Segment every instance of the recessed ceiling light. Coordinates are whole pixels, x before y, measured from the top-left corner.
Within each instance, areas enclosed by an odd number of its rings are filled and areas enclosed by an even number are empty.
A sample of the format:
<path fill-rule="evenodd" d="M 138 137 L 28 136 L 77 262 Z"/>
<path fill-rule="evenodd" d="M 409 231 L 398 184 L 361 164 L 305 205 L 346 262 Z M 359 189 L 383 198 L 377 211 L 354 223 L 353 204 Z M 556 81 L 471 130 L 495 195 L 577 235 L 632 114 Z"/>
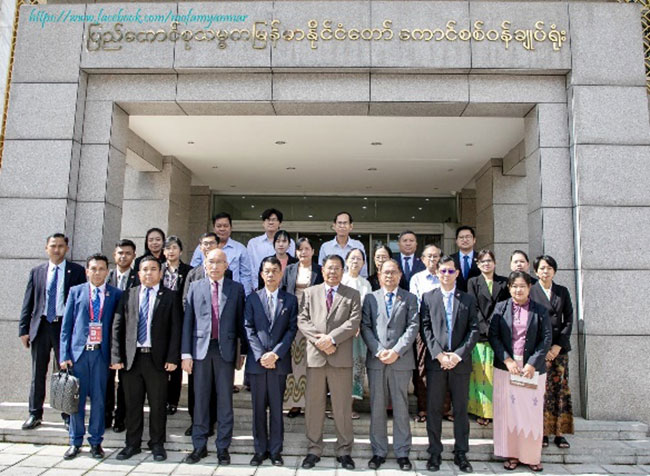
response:
<path fill-rule="evenodd" d="M 371 167 L 366 170 L 368 171 L 375 171 L 379 170 L 375 167 Z"/>
<path fill-rule="evenodd" d="M 286 170 L 296 170 L 296 167 L 286 167 Z"/>
<path fill-rule="evenodd" d="M 465 146 L 467 147 L 471 147 L 475 145 L 472 143 L 466 143 Z"/>
<path fill-rule="evenodd" d="M 368 189 L 372 189 L 372 186 L 367 186 L 364 188 Z"/>
<path fill-rule="evenodd" d="M 374 146 L 379 146 L 383 145 L 382 142 L 371 142 L 371 145 Z"/>
<path fill-rule="evenodd" d="M 368 198 L 367 197 L 363 197 L 364 200 L 368 200 Z"/>
<path fill-rule="evenodd" d="M 255 205 L 251 205 L 251 208 L 254 209 L 255 207 Z"/>
<path fill-rule="evenodd" d="M 187 144 L 189 145 L 193 145 L 196 143 L 193 141 L 188 141 Z"/>
<path fill-rule="evenodd" d="M 423 207 L 418 207 L 418 211 L 419 209 L 420 211 L 423 210 Z"/>
<path fill-rule="evenodd" d="M 434 187 L 434 190 L 439 190 L 439 187 Z M 428 198 L 427 201 L 429 200 Z"/>
<path fill-rule="evenodd" d="M 425 201 L 428 202 L 431 200 L 428 198 L 426 198 Z M 438 188 L 433 188 L 436 189 Z"/>
<path fill-rule="evenodd" d="M 286 141 L 280 140 L 274 142 L 276 143 L 274 144 L 279 145 L 285 145 L 286 143 Z"/>
<path fill-rule="evenodd" d="M 231 188 L 235 188 L 237 186 L 235 185 L 230 185 Z"/>
<path fill-rule="evenodd" d="M 215 165 L 216 166 L 212 166 L 212 169 L 216 169 L 219 167 Z"/>
<path fill-rule="evenodd" d="M 451 168 L 446 171 L 450 172 L 453 172 L 454 170 L 455 169 Z"/>

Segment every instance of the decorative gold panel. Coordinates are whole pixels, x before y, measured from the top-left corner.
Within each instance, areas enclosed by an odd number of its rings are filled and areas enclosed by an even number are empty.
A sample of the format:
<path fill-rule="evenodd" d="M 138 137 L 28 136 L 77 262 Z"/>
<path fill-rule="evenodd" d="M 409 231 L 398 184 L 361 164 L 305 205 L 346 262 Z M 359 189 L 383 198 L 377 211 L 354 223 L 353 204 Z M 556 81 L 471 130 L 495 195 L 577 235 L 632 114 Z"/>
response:
<path fill-rule="evenodd" d="M 650 93 L 650 0 L 617 0 L 621 3 L 636 3 L 642 5 L 641 18 L 643 29 L 646 74 L 646 83 L 649 95 Z"/>

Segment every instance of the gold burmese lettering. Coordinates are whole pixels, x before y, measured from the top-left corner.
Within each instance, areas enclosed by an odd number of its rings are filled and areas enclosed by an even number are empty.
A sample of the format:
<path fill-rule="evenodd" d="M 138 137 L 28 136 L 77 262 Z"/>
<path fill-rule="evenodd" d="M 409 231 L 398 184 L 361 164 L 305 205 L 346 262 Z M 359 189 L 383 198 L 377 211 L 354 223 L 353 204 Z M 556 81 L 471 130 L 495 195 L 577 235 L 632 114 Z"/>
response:
<path fill-rule="evenodd" d="M 218 49 L 225 49 L 234 42 L 248 44 L 252 49 L 261 50 L 279 47 L 283 44 L 307 41 L 310 50 L 315 50 L 331 41 L 346 42 L 358 42 L 399 41 L 413 44 L 431 42 L 430 47 L 435 47 L 435 43 L 442 42 L 454 43 L 471 41 L 500 43 L 506 51 L 513 44 L 518 44 L 525 50 L 533 52 L 539 44 L 550 44 L 553 52 L 560 51 L 567 38 L 567 30 L 558 29 L 556 24 L 540 20 L 531 24 L 513 26 L 513 21 L 504 19 L 499 26 L 486 24 L 481 20 L 475 20 L 472 24 L 465 26 L 452 19 L 433 25 L 423 25 L 407 28 L 402 25 L 393 26 L 393 20 L 385 19 L 378 28 L 365 25 L 350 25 L 327 18 L 321 21 L 312 18 L 298 28 L 280 28 L 281 20 L 255 20 L 249 28 L 216 29 L 202 28 L 194 29 L 183 23 L 175 21 L 157 30 L 143 30 L 117 23 L 111 26 L 98 23 L 89 24 L 86 33 L 86 48 L 89 52 L 122 50 L 124 43 L 148 43 L 175 42 L 182 40 L 186 49 L 191 49 L 191 44 L 216 43 Z"/>

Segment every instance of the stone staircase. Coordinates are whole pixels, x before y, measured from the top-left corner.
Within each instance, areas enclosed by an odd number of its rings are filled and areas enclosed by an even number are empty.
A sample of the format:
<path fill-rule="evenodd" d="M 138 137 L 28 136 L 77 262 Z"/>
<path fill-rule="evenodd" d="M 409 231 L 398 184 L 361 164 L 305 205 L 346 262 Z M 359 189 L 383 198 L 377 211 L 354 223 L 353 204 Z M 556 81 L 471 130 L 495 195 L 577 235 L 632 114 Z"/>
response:
<path fill-rule="evenodd" d="M 637 422 L 598 421 L 575 418 L 575 435 L 567 437 L 571 444 L 571 449 L 559 449 L 553 444 L 543 450 L 543 463 L 578 464 L 616 464 L 635 465 L 650 464 L 650 439 L 648 435 L 648 425 Z M 27 403 L 0 403 L 0 441 L 43 444 L 68 445 L 68 437 L 58 411 L 45 407 L 43 424 L 34 431 L 22 431 L 21 426 L 27 415 Z M 250 393 L 243 391 L 234 395 L 235 417 L 235 427 L 231 454 L 253 454 L 252 427 L 252 412 L 250 402 Z M 307 449 L 305 434 L 304 414 L 294 419 L 285 418 L 285 432 L 284 455 L 289 456 L 305 456 Z M 493 461 L 492 427 L 485 428 L 472 421 L 470 425 L 470 459 L 476 461 Z M 167 427 L 168 440 L 166 446 L 170 450 L 191 450 L 191 438 L 183 435 L 190 422 L 186 408 L 179 408 L 177 414 L 168 418 Z M 366 401 L 355 407 L 360 413 L 360 419 L 354 421 L 355 439 L 353 457 L 365 460 L 372 456 L 368 434 L 370 420 Z M 426 424 L 412 421 L 413 445 L 411 456 L 416 459 L 428 459 L 427 449 Z M 443 427 L 444 459 L 453 460 L 453 423 L 445 421 Z M 325 437 L 326 447 L 324 456 L 334 456 L 335 433 L 333 421 L 325 419 Z M 125 433 L 117 434 L 110 430 L 105 433 L 104 447 L 115 448 L 123 446 Z M 146 416 L 149 408 L 145 408 L 145 442 L 147 437 L 148 420 Z M 389 435 L 393 423 L 389 418 Z M 214 450 L 212 437 L 209 450 Z"/>

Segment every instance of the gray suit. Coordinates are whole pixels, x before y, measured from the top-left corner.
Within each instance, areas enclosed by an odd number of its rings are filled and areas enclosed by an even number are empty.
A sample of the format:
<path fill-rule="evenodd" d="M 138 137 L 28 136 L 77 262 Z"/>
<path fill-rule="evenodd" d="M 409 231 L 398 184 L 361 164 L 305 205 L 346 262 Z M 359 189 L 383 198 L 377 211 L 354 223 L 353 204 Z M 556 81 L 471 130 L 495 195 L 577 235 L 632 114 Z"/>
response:
<path fill-rule="evenodd" d="M 370 438 L 373 454 L 385 458 L 388 452 L 387 417 L 386 413 L 387 403 L 387 394 L 391 396 L 393 411 L 393 447 L 396 458 L 408 457 L 411 445 L 411 434 L 408 407 L 408 385 L 415 367 L 414 344 L 419 329 L 418 306 L 417 297 L 398 287 L 394 292 L 392 312 L 388 317 L 384 290 L 380 289 L 366 296 L 362 310 L 361 334 L 368 348 L 366 360 L 370 393 L 371 414 L 370 431 Z M 401 356 L 391 365 L 383 364 L 377 357 L 377 353 L 390 348 Z"/>

